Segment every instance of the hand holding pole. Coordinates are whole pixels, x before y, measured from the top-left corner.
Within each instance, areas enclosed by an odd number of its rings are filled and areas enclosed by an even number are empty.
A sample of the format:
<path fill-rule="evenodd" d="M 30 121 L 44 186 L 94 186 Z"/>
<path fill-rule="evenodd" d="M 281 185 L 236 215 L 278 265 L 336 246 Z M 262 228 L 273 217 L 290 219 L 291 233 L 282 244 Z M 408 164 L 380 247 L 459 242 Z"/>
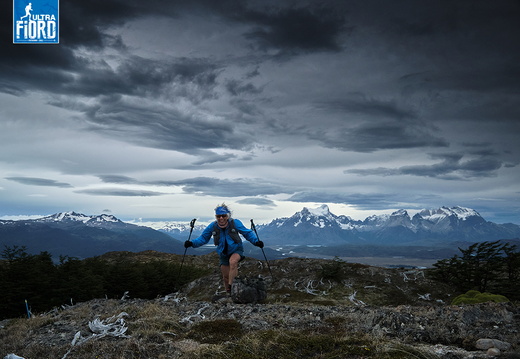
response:
<path fill-rule="evenodd" d="M 187 242 L 190 242 L 191 236 L 194 227 L 195 221 L 196 223 L 196 218 L 195 218 L 191 220 L 190 225 L 190 231 L 189 236 Z M 178 277 L 179 277 L 182 270 L 183 265 L 184 261 L 188 246 L 185 245 L 185 248 L 184 253 L 182 259 L 181 265 L 179 271 Z"/>
<path fill-rule="evenodd" d="M 270 273 L 272 278 L 274 278 L 268 261 L 264 251 L 263 246 L 259 247 L 261 248 L 263 255 L 268 267 Z M 254 224 L 253 219 L 251 219 L 251 228 L 255 233 L 258 240 L 259 241 L 260 241 L 256 228 Z"/>

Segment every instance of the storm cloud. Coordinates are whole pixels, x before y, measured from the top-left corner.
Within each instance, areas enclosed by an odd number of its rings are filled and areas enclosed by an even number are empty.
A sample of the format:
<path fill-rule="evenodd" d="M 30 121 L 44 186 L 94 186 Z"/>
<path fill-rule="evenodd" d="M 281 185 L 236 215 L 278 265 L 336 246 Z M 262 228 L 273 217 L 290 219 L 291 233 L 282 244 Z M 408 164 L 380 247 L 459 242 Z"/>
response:
<path fill-rule="evenodd" d="M 304 206 L 332 203 L 347 215 L 362 216 L 369 212 L 387 213 L 400 208 L 423 208 L 458 205 L 474 208 L 490 220 L 519 222 L 520 130 L 520 24 L 520 2 L 513 0 L 496 2 L 468 0 L 419 3 L 413 0 L 348 2 L 340 1 L 163 1 L 77 1 L 60 3 L 60 45 L 21 45 L 12 43 L 12 10 L 0 11 L 0 104 L 0 165 L 0 216 L 27 215 L 35 209 L 45 215 L 61 206 L 97 212 L 108 207 L 117 217 L 190 218 L 224 199 L 238 211 L 254 217 L 259 208 L 265 221 L 290 214 Z M 50 207 L 48 199 L 60 191 L 59 202 Z"/>

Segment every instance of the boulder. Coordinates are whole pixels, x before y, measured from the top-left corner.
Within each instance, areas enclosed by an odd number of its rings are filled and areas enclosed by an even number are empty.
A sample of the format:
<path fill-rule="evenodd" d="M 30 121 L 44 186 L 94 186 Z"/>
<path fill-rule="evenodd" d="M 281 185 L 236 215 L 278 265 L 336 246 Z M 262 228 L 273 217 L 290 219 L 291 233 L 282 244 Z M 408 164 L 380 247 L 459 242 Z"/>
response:
<path fill-rule="evenodd" d="M 494 348 L 489 348 L 486 353 L 486 355 L 490 357 L 499 356 L 501 353 L 499 349 L 492 347 Z"/>
<path fill-rule="evenodd" d="M 266 285 L 264 281 L 261 277 L 251 278 L 246 278 L 236 277 L 233 282 L 231 289 L 231 298 L 234 303 L 242 304 L 263 302 L 266 299 L 267 295 Z"/>
<path fill-rule="evenodd" d="M 509 350 L 511 348 L 511 344 L 506 342 L 505 342 L 495 339 L 484 338 L 482 339 L 477 340 L 476 344 L 476 348 L 478 349 L 485 350 L 492 348 L 496 348 L 500 350 L 505 351 Z"/>

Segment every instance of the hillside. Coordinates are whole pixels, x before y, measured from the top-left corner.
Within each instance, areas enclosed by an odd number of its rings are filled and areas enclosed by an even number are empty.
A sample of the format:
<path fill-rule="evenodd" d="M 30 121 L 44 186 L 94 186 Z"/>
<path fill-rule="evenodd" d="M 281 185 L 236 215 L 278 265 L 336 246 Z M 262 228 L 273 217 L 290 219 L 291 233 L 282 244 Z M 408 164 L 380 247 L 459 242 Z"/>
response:
<path fill-rule="evenodd" d="M 211 269 L 210 274 L 191 282 L 176 293 L 153 300 L 132 298 L 132 293 L 121 299 L 98 299 L 59 308 L 31 319 L 17 319 L 0 322 L 0 356 L 14 353 L 25 358 L 139 358 L 293 358 L 338 357 L 365 358 L 487 358 L 486 351 L 477 348 L 476 340 L 489 338 L 513 345 L 502 352 L 502 358 L 519 358 L 514 353 L 520 342 L 520 309 L 513 303 L 493 303 L 453 307 L 449 303 L 456 293 L 448 286 L 428 279 L 423 270 L 389 269 L 339 261 L 293 258 L 270 261 L 270 268 L 262 261 L 248 259 L 241 263 L 240 275 L 244 277 L 261 276 L 267 285 L 269 295 L 262 304 L 234 304 L 229 298 L 214 296 L 222 291 L 217 255 L 209 254 L 202 256 L 187 255 L 185 265 Z M 149 251 L 141 253 L 108 253 L 102 257 L 108 261 L 142 261 L 165 260 L 180 263 L 182 256 Z"/>

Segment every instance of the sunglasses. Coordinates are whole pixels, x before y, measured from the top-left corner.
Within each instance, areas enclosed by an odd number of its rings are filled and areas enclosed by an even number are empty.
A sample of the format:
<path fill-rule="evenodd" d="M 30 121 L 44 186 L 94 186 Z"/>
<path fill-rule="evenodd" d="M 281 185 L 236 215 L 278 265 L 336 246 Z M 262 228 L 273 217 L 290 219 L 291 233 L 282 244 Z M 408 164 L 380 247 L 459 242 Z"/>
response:
<path fill-rule="evenodd" d="M 221 215 L 216 215 L 216 218 L 225 218 L 229 216 L 227 214 L 223 214 Z"/>

